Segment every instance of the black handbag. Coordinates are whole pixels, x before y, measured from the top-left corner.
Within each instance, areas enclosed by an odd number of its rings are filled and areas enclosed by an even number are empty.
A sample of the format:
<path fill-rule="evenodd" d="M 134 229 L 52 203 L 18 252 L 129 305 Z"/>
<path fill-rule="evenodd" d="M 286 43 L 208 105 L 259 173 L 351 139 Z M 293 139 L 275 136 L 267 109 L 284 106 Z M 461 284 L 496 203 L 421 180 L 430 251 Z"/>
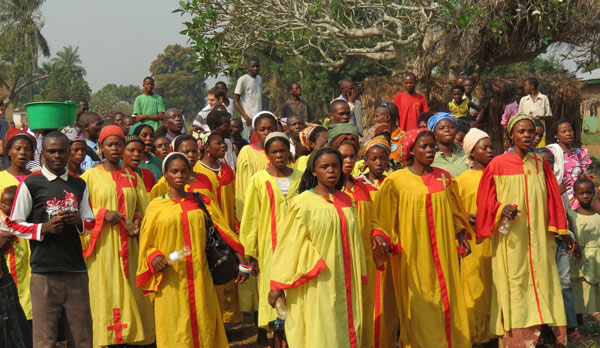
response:
<path fill-rule="evenodd" d="M 236 278 L 238 274 L 239 262 L 228 244 L 224 241 L 219 232 L 213 223 L 210 215 L 199 193 L 192 193 L 200 208 L 204 211 L 205 215 L 206 241 L 205 251 L 208 265 L 210 271 L 215 285 L 222 285 L 227 283 Z"/>

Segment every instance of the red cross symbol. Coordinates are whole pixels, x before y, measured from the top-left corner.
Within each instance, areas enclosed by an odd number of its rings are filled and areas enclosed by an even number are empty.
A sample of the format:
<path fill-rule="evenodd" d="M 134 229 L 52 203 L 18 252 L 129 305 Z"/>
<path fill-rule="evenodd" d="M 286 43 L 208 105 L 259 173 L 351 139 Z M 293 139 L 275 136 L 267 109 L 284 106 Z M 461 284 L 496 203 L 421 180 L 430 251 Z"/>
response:
<path fill-rule="evenodd" d="M 114 324 L 112 325 L 107 326 L 107 330 L 110 331 L 114 331 L 115 333 L 115 343 L 118 344 L 123 344 L 123 339 L 122 330 L 126 328 L 127 328 L 127 324 L 122 324 L 121 322 L 121 318 L 120 309 L 118 308 L 113 308 L 113 320 Z"/>
<path fill-rule="evenodd" d="M 539 173 L 540 169 L 540 165 L 543 169 L 543 159 L 539 157 L 541 157 L 536 154 L 532 154 L 531 156 L 534 160 L 536 165 L 537 172 Z M 538 165 L 538 162 L 542 162 L 540 163 Z"/>

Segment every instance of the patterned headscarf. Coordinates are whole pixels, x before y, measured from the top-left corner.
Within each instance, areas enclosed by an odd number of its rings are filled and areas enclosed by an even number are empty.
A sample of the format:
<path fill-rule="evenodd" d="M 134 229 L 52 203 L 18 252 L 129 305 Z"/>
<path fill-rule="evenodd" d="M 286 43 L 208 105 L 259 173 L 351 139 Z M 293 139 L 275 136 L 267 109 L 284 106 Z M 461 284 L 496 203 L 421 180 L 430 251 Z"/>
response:
<path fill-rule="evenodd" d="M 507 126 L 507 134 L 511 134 L 513 128 L 516 124 L 517 123 L 522 120 L 529 120 L 533 125 L 535 130 L 535 123 L 534 119 L 527 115 L 523 113 L 519 113 L 511 118 L 508 123 Z"/>
<path fill-rule="evenodd" d="M 448 119 L 452 121 L 453 122 L 455 126 L 457 126 L 456 117 L 450 113 L 444 112 L 439 112 L 430 117 L 427 123 L 429 130 L 434 131 L 436 126 L 440 121 L 444 119 Z"/>
<path fill-rule="evenodd" d="M 473 162 L 471 158 L 471 154 L 473 150 L 476 145 L 480 140 L 485 138 L 489 138 L 489 135 L 485 132 L 479 129 L 475 128 L 471 128 L 467 133 L 464 138 L 463 143 L 463 149 L 465 153 L 466 157 L 465 162 L 469 167 L 473 167 Z"/>
<path fill-rule="evenodd" d="M 377 136 L 373 138 L 365 145 L 364 151 L 365 155 L 368 151 L 374 147 L 378 146 L 386 150 L 388 154 L 389 155 L 391 151 L 391 147 L 389 143 L 385 137 L 383 136 Z"/>
<path fill-rule="evenodd" d="M 66 135 L 69 140 L 70 144 L 78 141 L 85 142 L 85 139 L 81 131 L 78 127 L 70 126 L 69 126 L 62 129 L 61 132 Z"/>
<path fill-rule="evenodd" d="M 412 155 L 411 156 L 410 151 L 415 144 L 417 139 L 420 134 L 425 132 L 430 133 L 433 137 L 432 131 L 425 129 L 412 129 L 405 133 L 402 143 L 402 155 L 404 160 L 407 161 L 411 159 Z"/>
<path fill-rule="evenodd" d="M 313 132 L 317 127 L 318 126 L 308 126 L 299 132 L 299 134 L 300 142 L 303 147 L 305 151 L 311 151 L 310 146 L 310 140 L 309 140 Z"/>

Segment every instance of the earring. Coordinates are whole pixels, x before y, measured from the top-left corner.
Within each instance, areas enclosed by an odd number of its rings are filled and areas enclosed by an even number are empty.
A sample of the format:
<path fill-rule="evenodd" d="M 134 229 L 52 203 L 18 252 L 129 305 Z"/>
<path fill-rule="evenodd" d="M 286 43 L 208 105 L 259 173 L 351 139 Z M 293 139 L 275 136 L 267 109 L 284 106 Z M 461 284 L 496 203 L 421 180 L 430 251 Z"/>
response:
<path fill-rule="evenodd" d="M 210 157 L 212 155 L 209 153 L 207 153 L 207 157 Z"/>

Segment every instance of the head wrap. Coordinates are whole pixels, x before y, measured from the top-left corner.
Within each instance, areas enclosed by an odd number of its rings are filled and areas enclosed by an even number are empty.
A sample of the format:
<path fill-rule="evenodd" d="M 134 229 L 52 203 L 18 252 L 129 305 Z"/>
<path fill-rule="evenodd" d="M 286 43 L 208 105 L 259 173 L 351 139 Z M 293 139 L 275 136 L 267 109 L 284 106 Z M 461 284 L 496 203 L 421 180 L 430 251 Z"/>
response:
<path fill-rule="evenodd" d="M 519 113 L 511 118 L 508 123 L 507 126 L 507 134 L 509 134 L 510 135 L 514 126 L 517 123 L 522 120 L 529 120 L 533 125 L 535 130 L 535 123 L 534 119 L 527 115 L 523 113 Z"/>
<path fill-rule="evenodd" d="M 102 128 L 98 140 L 98 141 L 101 145 L 105 139 L 110 136 L 116 136 L 120 138 L 124 141 L 125 141 L 125 136 L 122 129 L 118 126 L 114 125 L 110 125 Z"/>
<path fill-rule="evenodd" d="M 388 154 L 389 155 L 391 151 L 391 147 L 389 143 L 385 137 L 383 136 L 377 136 L 373 138 L 366 144 L 366 145 L 364 150 L 365 154 L 371 149 L 374 147 L 378 146 L 386 150 Z"/>
<path fill-rule="evenodd" d="M 436 126 L 440 121 L 444 119 L 448 119 L 452 121 L 455 126 L 457 125 L 456 118 L 455 116 L 450 113 L 444 112 L 438 112 L 429 118 L 427 122 L 427 127 L 428 125 L 429 130 L 434 131 Z"/>
<path fill-rule="evenodd" d="M 152 126 L 149 125 L 144 123 L 136 123 L 130 128 L 129 135 L 134 135 L 134 132 L 137 128 L 142 127 L 150 127 L 152 130 Z"/>
<path fill-rule="evenodd" d="M 263 115 L 268 115 L 270 116 L 277 122 L 278 119 L 276 115 L 269 111 L 260 111 L 253 116 L 252 120 L 252 124 L 253 128 L 256 128 L 256 121 L 258 118 L 259 117 Z"/>
<path fill-rule="evenodd" d="M 35 150 L 36 145 L 36 141 L 34 137 L 29 133 L 27 131 L 18 129 L 10 125 L 6 133 L 5 140 L 5 144 L 6 150 L 7 152 L 9 148 L 8 146 L 11 141 L 12 140 L 16 137 L 19 136 L 23 137 L 27 139 L 31 142 L 32 148 L 32 150 Z"/>
<path fill-rule="evenodd" d="M 71 143 L 79 141 L 84 142 L 85 142 L 85 139 L 81 131 L 78 127 L 70 126 L 69 126 L 62 129 L 61 132 L 66 135 L 70 142 Z"/>
<path fill-rule="evenodd" d="M 360 149 L 359 138 L 359 131 L 356 125 L 347 123 L 333 124 L 328 131 L 328 135 L 329 145 L 330 146 L 336 149 L 340 147 L 344 142 L 349 141 L 354 148 L 358 155 Z"/>
<path fill-rule="evenodd" d="M 265 139 L 264 143 L 266 144 L 267 143 L 272 139 L 278 137 L 286 139 L 289 143 L 290 140 L 288 136 L 285 133 L 276 131 L 277 132 L 273 132 L 269 133 Z"/>
<path fill-rule="evenodd" d="M 310 140 L 309 140 L 314 130 L 317 129 L 317 126 L 308 126 L 299 132 L 299 134 L 300 142 L 303 147 L 305 151 L 311 151 L 310 144 Z"/>
<path fill-rule="evenodd" d="M 191 166 L 190 162 L 186 155 L 180 152 L 171 152 L 165 157 L 162 163 L 162 171 L 163 175 L 165 174 L 166 170 L 166 165 L 168 161 L 167 160 L 171 157 L 178 154 L 179 155 L 183 156 L 183 158 L 187 163 L 187 164 L 190 168 Z"/>
<path fill-rule="evenodd" d="M 415 144 L 418 137 L 421 133 L 427 132 L 431 134 L 433 131 L 426 129 L 410 129 L 404 136 L 402 142 L 402 155 L 404 160 L 407 161 L 412 158 L 410 151 Z"/>
<path fill-rule="evenodd" d="M 127 145 L 132 142 L 136 142 L 136 141 L 140 143 L 144 146 L 145 145 L 143 141 L 139 136 L 133 135 L 127 135 L 125 138 L 125 145 Z"/>
<path fill-rule="evenodd" d="M 467 133 L 464 138 L 463 143 L 463 149 L 465 153 L 466 157 L 465 162 L 469 167 L 473 166 L 473 162 L 471 158 L 471 154 L 473 150 L 476 145 L 480 140 L 485 138 L 489 138 L 489 135 L 485 132 L 479 129 L 475 128 L 471 128 Z"/>

